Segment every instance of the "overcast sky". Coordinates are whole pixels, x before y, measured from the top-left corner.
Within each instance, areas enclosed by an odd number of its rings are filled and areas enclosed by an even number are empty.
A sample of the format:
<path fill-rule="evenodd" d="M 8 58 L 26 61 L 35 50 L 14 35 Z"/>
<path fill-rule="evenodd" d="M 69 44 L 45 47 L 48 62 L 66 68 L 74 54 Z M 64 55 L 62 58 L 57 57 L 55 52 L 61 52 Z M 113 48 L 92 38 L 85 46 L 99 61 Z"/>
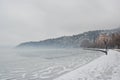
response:
<path fill-rule="evenodd" d="M 0 0 L 0 45 L 16 45 L 22 42 L 31 41 L 36 41 L 43 40 L 49 38 L 55 38 L 55 37 L 71 35 L 80 33 L 91 30 L 102 29 L 116 28 L 117 27 L 120 25 L 120 0 Z"/>

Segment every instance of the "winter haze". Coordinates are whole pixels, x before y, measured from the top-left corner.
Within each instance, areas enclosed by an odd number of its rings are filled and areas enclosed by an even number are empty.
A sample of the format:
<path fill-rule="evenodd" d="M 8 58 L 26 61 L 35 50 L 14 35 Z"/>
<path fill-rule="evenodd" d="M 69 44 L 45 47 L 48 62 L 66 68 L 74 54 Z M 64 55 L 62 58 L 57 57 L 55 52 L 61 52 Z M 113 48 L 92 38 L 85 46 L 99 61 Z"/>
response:
<path fill-rule="evenodd" d="M 29 41 L 37 41 L 45 39 L 59 37 L 59 36 L 70 35 L 81 33 L 86 31 L 100 29 L 108 29 L 115 28 L 119 27 L 120 23 L 120 0 L 0 0 L 0 46 L 8 45 L 12 45 L 13 46 L 22 42 Z"/>

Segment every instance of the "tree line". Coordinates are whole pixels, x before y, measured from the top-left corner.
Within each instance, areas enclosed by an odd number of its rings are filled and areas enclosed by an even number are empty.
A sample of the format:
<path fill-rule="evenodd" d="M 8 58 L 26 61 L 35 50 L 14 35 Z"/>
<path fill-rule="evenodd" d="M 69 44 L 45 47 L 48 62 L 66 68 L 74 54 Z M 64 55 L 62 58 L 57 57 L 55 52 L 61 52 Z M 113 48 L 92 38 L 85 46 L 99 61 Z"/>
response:
<path fill-rule="evenodd" d="M 115 32 L 117 33 L 106 34 L 108 33 L 103 33 L 99 35 L 99 36 L 95 38 L 94 42 L 91 41 L 87 39 L 82 41 L 81 43 L 81 47 L 90 48 L 108 48 L 113 49 L 111 48 L 116 48 L 120 49 L 120 32 Z"/>

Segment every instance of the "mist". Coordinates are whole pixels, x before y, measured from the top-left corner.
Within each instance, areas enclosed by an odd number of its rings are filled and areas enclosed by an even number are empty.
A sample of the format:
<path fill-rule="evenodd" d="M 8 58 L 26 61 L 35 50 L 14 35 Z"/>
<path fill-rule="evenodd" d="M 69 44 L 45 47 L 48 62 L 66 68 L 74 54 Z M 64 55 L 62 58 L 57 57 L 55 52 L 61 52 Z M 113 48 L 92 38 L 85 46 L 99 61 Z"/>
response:
<path fill-rule="evenodd" d="M 120 23 L 120 4 L 119 6 L 120 1 L 118 0 L 102 0 L 98 1 L 94 0 L 88 1 L 90 0 L 33 0 L 19 0 L 21 1 L 15 0 L 1 0 L 0 3 L 0 45 L 2 46 L 11 45 L 9 46 L 14 46 L 22 42 L 31 41 L 37 41 L 46 39 L 50 38 L 54 38 L 62 36 L 66 36 L 70 35 L 77 34 L 87 31 L 91 30 L 106 29 L 110 29 L 114 28 L 119 27 Z"/>

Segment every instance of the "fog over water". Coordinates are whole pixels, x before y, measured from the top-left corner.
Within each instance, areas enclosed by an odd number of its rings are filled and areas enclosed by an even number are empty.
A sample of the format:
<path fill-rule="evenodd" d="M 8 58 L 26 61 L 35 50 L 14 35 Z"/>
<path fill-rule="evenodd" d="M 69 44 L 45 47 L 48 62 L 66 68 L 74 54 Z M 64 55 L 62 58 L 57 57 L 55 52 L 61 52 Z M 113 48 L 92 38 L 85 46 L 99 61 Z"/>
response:
<path fill-rule="evenodd" d="M 104 55 L 103 53 L 99 52 L 90 51 L 79 49 L 39 49 L 27 50 L 29 49 L 19 50 L 10 49 L 8 50 L 0 50 L 0 80 L 4 80 L 8 79 L 11 80 L 15 79 L 20 80 L 28 80 L 26 79 L 33 80 L 52 80 L 52 79 L 57 77 L 65 73 L 75 69 L 88 63 L 96 58 L 101 56 Z"/>
<path fill-rule="evenodd" d="M 64 36 L 69 36 L 85 32 L 85 31 L 98 30 L 111 29 L 115 28 L 120 27 L 120 0 L 0 0 L 0 80 L 51 80 L 60 76 L 66 73 L 74 70 L 84 65 L 105 54 L 101 52 L 86 50 L 79 48 L 65 48 L 59 49 L 51 48 L 53 49 L 42 48 L 32 49 L 34 48 L 24 49 L 17 49 L 14 47 L 21 43 L 31 41 L 37 41 Z M 68 42 L 68 40 L 65 41 Z"/>

